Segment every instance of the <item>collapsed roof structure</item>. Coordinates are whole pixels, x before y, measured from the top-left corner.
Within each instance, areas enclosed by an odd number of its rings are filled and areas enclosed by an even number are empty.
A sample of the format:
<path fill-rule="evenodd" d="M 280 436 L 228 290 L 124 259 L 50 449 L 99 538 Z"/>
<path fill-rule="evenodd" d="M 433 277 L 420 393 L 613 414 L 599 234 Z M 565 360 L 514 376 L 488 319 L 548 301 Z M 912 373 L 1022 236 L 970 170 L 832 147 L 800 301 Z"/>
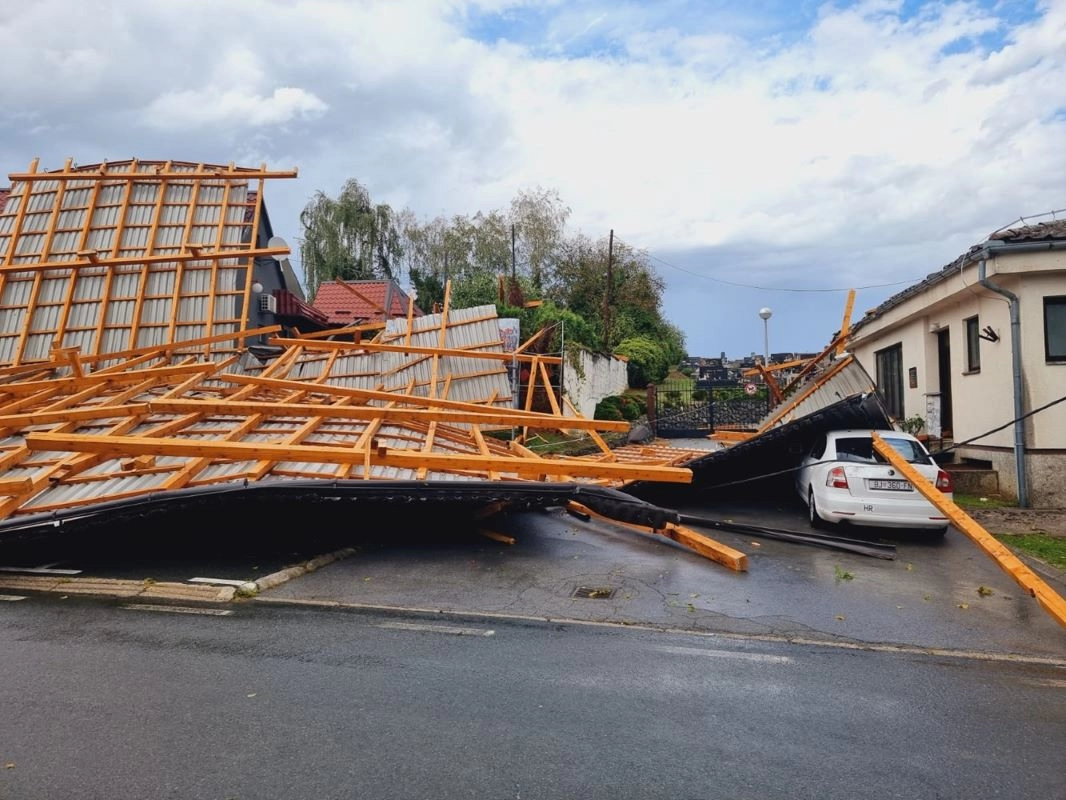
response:
<path fill-rule="evenodd" d="M 568 505 L 669 537 L 713 559 L 743 570 L 744 556 L 678 524 L 681 515 L 636 498 L 638 487 L 701 482 L 763 471 L 765 460 L 817 427 L 887 422 L 868 377 L 849 357 L 836 361 L 838 342 L 806 368 L 795 386 L 776 392 L 779 406 L 754 434 L 724 435 L 732 447 L 713 453 L 654 444 L 610 448 L 600 433 L 628 431 L 628 424 L 566 415 L 566 398 L 556 396 L 548 370 L 563 367 L 560 356 L 533 353 L 536 337 L 506 349 L 494 305 L 452 310 L 447 289 L 442 311 L 422 317 L 408 297 L 405 315 L 391 305 L 382 319 L 335 328 L 323 312 L 307 304 L 287 260 L 288 246 L 273 233 L 263 200 L 266 180 L 295 178 L 296 172 L 172 161 L 126 161 L 75 167 L 70 160 L 58 171 L 14 173 L 0 204 L 0 539 L 218 498 L 258 495 L 327 499 L 358 498 L 408 503 L 457 503 L 485 514 L 511 506 Z M 564 458 L 537 454 L 508 433 L 533 429 L 581 433 L 591 443 L 591 455 Z M 516 394 L 510 374 L 530 375 L 523 397 Z M 547 411 L 533 410 L 534 396 L 547 398 Z"/>
<path fill-rule="evenodd" d="M 367 327 L 302 333 L 291 317 L 301 313 L 283 242 L 273 237 L 263 201 L 265 180 L 295 177 L 296 172 L 191 163 L 131 161 L 39 171 L 36 162 L 12 180 L 0 216 L 0 533 L 33 532 L 163 502 L 172 504 L 207 493 L 299 488 L 305 492 L 497 505 L 564 503 L 580 494 L 583 503 L 609 515 L 658 529 L 671 520 L 671 513 L 612 490 L 634 480 L 688 482 L 692 473 L 677 464 L 686 452 L 662 448 L 609 449 L 599 432 L 627 430 L 626 424 L 567 416 L 551 391 L 551 412 L 532 411 L 533 386 L 549 389 L 548 369 L 559 357 L 504 351 L 494 306 L 452 310 L 446 297 L 442 313 L 416 317 L 410 301 L 406 317 L 379 323 L 372 342 L 327 339 Z M 595 444 L 592 457 L 542 457 L 517 442 L 494 438 L 492 431 L 522 428 L 584 431 Z M 525 401 L 513 395 L 507 367 L 522 361 L 533 375 Z"/>

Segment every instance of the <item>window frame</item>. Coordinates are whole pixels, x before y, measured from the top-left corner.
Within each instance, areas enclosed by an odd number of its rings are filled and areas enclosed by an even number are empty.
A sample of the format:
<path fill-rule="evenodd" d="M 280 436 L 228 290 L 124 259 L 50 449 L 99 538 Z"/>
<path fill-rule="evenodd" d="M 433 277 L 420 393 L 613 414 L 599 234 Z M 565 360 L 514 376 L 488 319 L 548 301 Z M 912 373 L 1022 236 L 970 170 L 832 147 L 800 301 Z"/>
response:
<path fill-rule="evenodd" d="M 964 374 L 977 373 L 981 371 L 980 338 L 980 332 L 979 315 L 963 319 L 963 325 L 965 334 L 966 356 L 966 370 Z"/>
<path fill-rule="evenodd" d="M 1062 309 L 1059 313 L 1064 315 L 1064 322 L 1066 322 L 1066 295 L 1052 295 L 1043 297 L 1043 325 L 1045 352 L 1045 360 L 1049 363 L 1066 363 L 1066 340 L 1062 344 L 1062 353 L 1052 354 L 1049 332 L 1049 306 Z"/>

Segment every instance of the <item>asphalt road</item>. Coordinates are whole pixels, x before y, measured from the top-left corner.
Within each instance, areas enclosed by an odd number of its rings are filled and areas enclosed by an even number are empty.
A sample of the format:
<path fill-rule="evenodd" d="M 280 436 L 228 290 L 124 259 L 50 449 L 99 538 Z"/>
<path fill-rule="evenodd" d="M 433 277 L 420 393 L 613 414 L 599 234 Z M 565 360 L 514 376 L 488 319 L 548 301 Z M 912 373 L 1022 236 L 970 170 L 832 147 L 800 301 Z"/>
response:
<path fill-rule="evenodd" d="M 611 798 L 924 798 L 1063 797 L 1061 755 L 1066 736 L 1066 663 L 903 654 L 709 635 L 678 634 L 593 625 L 473 621 L 238 604 L 226 616 L 135 610 L 121 605 L 34 598 L 0 604 L 0 799 L 64 798 Z"/>

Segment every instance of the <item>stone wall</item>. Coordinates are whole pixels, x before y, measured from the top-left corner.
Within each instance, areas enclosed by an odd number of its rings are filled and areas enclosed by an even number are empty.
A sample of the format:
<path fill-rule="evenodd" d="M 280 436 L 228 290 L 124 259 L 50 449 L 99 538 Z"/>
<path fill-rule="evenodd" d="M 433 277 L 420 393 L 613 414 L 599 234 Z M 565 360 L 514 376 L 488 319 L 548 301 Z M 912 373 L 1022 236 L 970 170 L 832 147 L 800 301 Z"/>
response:
<path fill-rule="evenodd" d="M 1026 458 L 1030 508 L 1066 508 L 1066 454 L 1059 452 L 1043 452 L 1039 451 L 1027 451 Z M 1013 450 L 1001 449 L 983 449 L 960 448 L 958 453 L 961 458 L 966 456 L 991 461 L 992 467 L 998 474 L 999 491 L 1008 498 L 1016 499 L 1018 491 L 1017 476 Z"/>
<path fill-rule="evenodd" d="M 564 387 L 567 396 L 583 417 L 593 418 L 596 404 L 603 398 L 622 394 L 628 387 L 626 363 L 620 359 L 584 351 L 579 351 L 576 367 L 570 355 L 565 356 Z"/>

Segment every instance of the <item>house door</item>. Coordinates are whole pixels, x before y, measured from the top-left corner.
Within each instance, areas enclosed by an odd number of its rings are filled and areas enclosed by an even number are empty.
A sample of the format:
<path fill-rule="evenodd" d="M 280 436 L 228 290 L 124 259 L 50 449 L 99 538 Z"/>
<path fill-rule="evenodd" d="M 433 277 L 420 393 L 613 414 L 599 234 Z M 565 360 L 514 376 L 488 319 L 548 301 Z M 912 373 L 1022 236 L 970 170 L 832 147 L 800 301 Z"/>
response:
<path fill-rule="evenodd" d="M 937 331 L 938 369 L 938 374 L 941 408 L 941 437 L 951 439 L 953 426 L 952 403 L 952 389 L 950 357 L 950 341 L 948 328 Z"/>

